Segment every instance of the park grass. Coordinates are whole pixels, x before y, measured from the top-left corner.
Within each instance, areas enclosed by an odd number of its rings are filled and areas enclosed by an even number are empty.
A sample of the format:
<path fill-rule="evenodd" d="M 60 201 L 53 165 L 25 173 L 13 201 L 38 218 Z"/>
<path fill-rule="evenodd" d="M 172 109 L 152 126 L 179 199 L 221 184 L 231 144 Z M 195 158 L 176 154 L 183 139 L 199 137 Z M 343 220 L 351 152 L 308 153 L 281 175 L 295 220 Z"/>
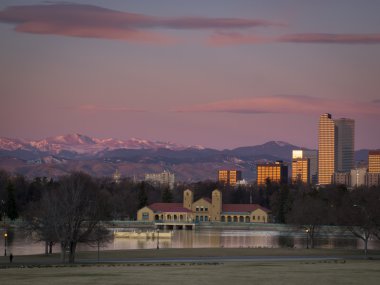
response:
<path fill-rule="evenodd" d="M 55 267 L 11 268 L 0 270 L 0 284 L 12 284 L 16 285 L 31 284 L 52 284 L 56 285 L 79 284 L 165 284 L 169 285 L 206 284 L 230 285 L 247 284 L 336 284 L 378 284 L 380 279 L 380 260 L 325 260 L 323 261 L 291 261 L 267 262 L 263 261 L 255 262 L 235 262 L 208 264 L 189 263 L 177 264 L 137 264 L 133 265 L 127 264 L 96 264 L 91 266 Z"/>
<path fill-rule="evenodd" d="M 100 259 L 105 262 L 109 261 L 126 260 L 135 260 L 149 258 L 165 259 L 166 258 L 181 258 L 214 257 L 237 257 L 260 256 L 305 256 L 340 257 L 347 258 L 364 256 L 362 250 L 334 249 L 305 249 L 283 248 L 196 248 L 181 248 L 177 249 L 171 248 L 158 250 L 154 249 L 113 250 L 100 251 Z M 26 255 L 14 257 L 14 265 L 21 264 L 57 264 L 61 263 L 60 254 L 56 253 L 51 255 Z M 93 262 L 97 261 L 97 251 L 77 252 L 76 258 L 77 262 Z M 9 263 L 9 258 L 0 255 L 0 266 Z M 370 256 L 380 257 L 380 251 L 370 251 Z"/>

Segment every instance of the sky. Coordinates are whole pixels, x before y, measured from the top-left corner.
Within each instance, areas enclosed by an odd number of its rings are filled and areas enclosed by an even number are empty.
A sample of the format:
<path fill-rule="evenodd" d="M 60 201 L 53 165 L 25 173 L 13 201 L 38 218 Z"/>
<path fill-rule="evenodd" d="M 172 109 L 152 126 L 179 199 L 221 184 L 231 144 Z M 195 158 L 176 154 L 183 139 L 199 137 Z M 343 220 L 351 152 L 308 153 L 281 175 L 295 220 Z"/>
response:
<path fill-rule="evenodd" d="M 317 134 L 319 115 L 328 112 L 335 118 L 345 117 L 355 119 L 355 149 L 380 147 L 380 1 L 370 0 L 309 0 L 261 0 L 224 0 L 68 1 L 0 1 L 0 137 L 37 139 L 70 133 L 79 133 L 94 137 L 127 139 L 132 137 L 222 149 L 261 144 L 271 140 L 285 141 L 302 147 L 317 148 Z"/>

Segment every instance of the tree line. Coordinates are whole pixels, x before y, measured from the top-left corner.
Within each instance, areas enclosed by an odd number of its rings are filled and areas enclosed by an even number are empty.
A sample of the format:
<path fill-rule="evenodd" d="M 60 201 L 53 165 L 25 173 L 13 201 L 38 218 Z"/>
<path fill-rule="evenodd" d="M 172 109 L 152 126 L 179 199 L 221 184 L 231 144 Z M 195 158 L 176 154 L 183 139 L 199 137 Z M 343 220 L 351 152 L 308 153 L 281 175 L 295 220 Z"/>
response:
<path fill-rule="evenodd" d="M 165 186 L 155 185 L 145 182 L 135 182 L 127 177 L 116 184 L 110 177 L 96 178 L 81 172 L 75 172 L 55 180 L 44 177 L 29 179 L 21 175 L 12 176 L 8 173 L 0 170 L 0 184 L 1 220 L 7 219 L 12 220 L 20 218 L 24 221 L 25 228 L 46 244 L 46 252 L 50 252 L 53 244 L 60 244 L 62 261 L 74 262 L 77 244 L 82 242 L 99 245 L 109 239 L 109 234 L 103 222 L 109 220 L 135 220 L 138 209 L 155 202 L 182 202 L 184 189 L 193 189 L 195 201 L 202 197 L 210 197 L 214 189 L 222 190 L 223 203 L 246 204 L 252 203 L 261 205 L 271 210 L 273 222 L 297 225 L 306 231 L 311 243 L 314 248 L 314 239 L 322 225 L 343 226 L 363 241 L 366 253 L 368 241 L 371 237 L 380 238 L 380 187 L 348 189 L 341 185 L 333 185 L 319 189 L 305 184 L 281 185 L 267 181 L 266 185 L 258 187 L 253 185 L 234 188 L 211 181 L 203 181 L 191 183 L 178 183 L 173 191 Z"/>

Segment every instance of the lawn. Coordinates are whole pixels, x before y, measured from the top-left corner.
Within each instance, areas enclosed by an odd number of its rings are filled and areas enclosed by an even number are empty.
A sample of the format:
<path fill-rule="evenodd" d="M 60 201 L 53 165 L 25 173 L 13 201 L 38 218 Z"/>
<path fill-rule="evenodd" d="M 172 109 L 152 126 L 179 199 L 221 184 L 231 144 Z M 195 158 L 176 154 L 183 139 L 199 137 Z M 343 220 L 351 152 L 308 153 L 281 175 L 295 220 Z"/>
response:
<path fill-rule="evenodd" d="M 78 252 L 77 257 L 77 263 L 73 265 L 61 265 L 59 254 L 49 256 L 38 255 L 14 256 L 14 263 L 10 266 L 8 257 L 0 256 L 0 284 L 79 284 L 177 284 L 216 284 L 220 285 L 259 284 L 378 284 L 380 279 L 380 252 L 371 252 L 372 259 L 365 259 L 362 252 L 357 250 L 305 249 L 268 249 L 246 248 L 209 248 L 205 249 L 171 249 L 149 250 L 130 250 L 108 251 L 101 252 L 101 262 L 96 264 L 97 252 Z M 241 256 L 309 256 L 322 257 L 318 260 L 296 261 L 268 261 L 264 260 L 250 261 L 227 261 L 213 262 L 205 260 L 195 261 L 161 261 L 154 263 L 141 261 L 142 258 L 152 258 L 163 259 L 168 258 L 227 257 L 238 257 Z M 124 262 L 131 259 L 136 262 Z"/>
<path fill-rule="evenodd" d="M 296 261 L 282 262 L 230 262 L 215 264 L 200 264 L 194 263 L 172 264 L 139 264 L 135 265 L 127 264 L 88 265 L 84 266 L 78 265 L 72 267 L 16 268 L 0 269 L 0 284 L 52 284 L 56 285 L 79 284 L 165 284 L 169 285 L 204 284 L 233 285 L 242 284 L 344 284 L 378 284 L 380 279 L 380 261 L 376 260 L 326 260 L 324 261 L 314 261 L 302 262 Z"/>

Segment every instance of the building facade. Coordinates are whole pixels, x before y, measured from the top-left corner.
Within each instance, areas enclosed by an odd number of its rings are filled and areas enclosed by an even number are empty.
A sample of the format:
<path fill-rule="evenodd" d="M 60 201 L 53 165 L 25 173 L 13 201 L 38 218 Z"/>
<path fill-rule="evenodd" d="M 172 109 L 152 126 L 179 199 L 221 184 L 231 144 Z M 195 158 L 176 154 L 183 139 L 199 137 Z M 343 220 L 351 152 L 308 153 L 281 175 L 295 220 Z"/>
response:
<path fill-rule="evenodd" d="M 333 120 L 336 126 L 337 138 L 337 145 L 336 154 L 337 160 L 336 167 L 336 171 L 341 172 L 348 172 L 355 167 L 354 154 L 354 148 L 355 126 L 355 121 L 351 119 L 343 118 Z"/>
<path fill-rule="evenodd" d="M 219 170 L 218 173 L 218 181 L 219 183 L 231 186 L 236 186 L 238 182 L 242 180 L 242 172 L 238 170 Z"/>
<path fill-rule="evenodd" d="M 306 183 L 316 184 L 318 183 L 318 152 L 315 150 L 293 150 L 292 153 L 292 179 L 293 183 L 296 180 L 293 180 L 299 177 L 299 173 L 296 172 L 293 176 L 293 162 L 300 160 L 304 160 L 306 159 L 309 161 L 308 166 L 308 170 L 307 177 L 303 174 L 301 181 L 305 183 L 307 182 L 304 181 L 310 181 L 308 182 Z M 302 167 L 302 170 L 304 170 L 304 167 Z"/>
<path fill-rule="evenodd" d="M 188 189 L 183 192 L 183 203 L 155 203 L 142 208 L 137 213 L 137 221 L 162 222 L 187 222 L 191 223 L 214 222 L 243 223 L 268 223 L 270 220 L 270 211 L 267 209 L 257 204 L 222 204 L 222 193 L 217 189 L 213 191 L 211 199 L 209 198 L 201 198 L 195 201 L 194 200 L 193 192 Z"/>
<path fill-rule="evenodd" d="M 274 163 L 262 164 L 258 164 L 257 167 L 257 185 L 261 186 L 266 184 L 268 180 L 275 183 L 284 184 L 288 183 L 288 168 L 282 161 L 278 161 Z"/>
<path fill-rule="evenodd" d="M 336 138 L 336 127 L 331 115 L 326 113 L 321 116 L 319 121 L 318 140 L 318 184 L 324 185 L 331 184 L 332 182 L 333 175 L 336 169 L 336 156 L 337 158 L 336 147 L 337 143 Z"/>
<path fill-rule="evenodd" d="M 293 159 L 292 162 L 292 183 L 299 183 L 310 184 L 310 160 L 306 158 L 302 158 L 304 159 Z"/>
<path fill-rule="evenodd" d="M 371 187 L 375 186 L 379 186 L 380 184 L 380 173 L 367 173 L 366 176 L 366 186 Z"/>
<path fill-rule="evenodd" d="M 350 182 L 351 182 L 350 186 L 353 187 L 357 187 L 364 186 L 366 185 L 366 181 L 367 169 L 365 168 L 356 168 L 351 170 L 351 175 Z"/>
<path fill-rule="evenodd" d="M 155 184 L 167 186 L 171 189 L 174 189 L 175 180 L 175 176 L 174 174 L 167 171 L 163 171 L 162 173 L 155 173 L 145 174 L 145 181 Z"/>
<path fill-rule="evenodd" d="M 333 184 L 340 185 L 344 185 L 348 187 L 351 185 L 351 173 L 349 172 L 335 172 L 333 175 Z"/>
<path fill-rule="evenodd" d="M 369 151 L 368 160 L 368 172 L 371 173 L 380 173 L 380 150 L 371 150 L 373 151 Z"/>
<path fill-rule="evenodd" d="M 338 172 L 342 172 L 346 173 L 351 171 L 354 167 L 354 147 L 355 125 L 355 120 L 344 118 L 333 120 L 331 114 L 326 113 L 326 114 L 321 115 L 319 122 L 318 137 L 318 183 L 321 185 L 333 184 L 334 173 Z"/>

